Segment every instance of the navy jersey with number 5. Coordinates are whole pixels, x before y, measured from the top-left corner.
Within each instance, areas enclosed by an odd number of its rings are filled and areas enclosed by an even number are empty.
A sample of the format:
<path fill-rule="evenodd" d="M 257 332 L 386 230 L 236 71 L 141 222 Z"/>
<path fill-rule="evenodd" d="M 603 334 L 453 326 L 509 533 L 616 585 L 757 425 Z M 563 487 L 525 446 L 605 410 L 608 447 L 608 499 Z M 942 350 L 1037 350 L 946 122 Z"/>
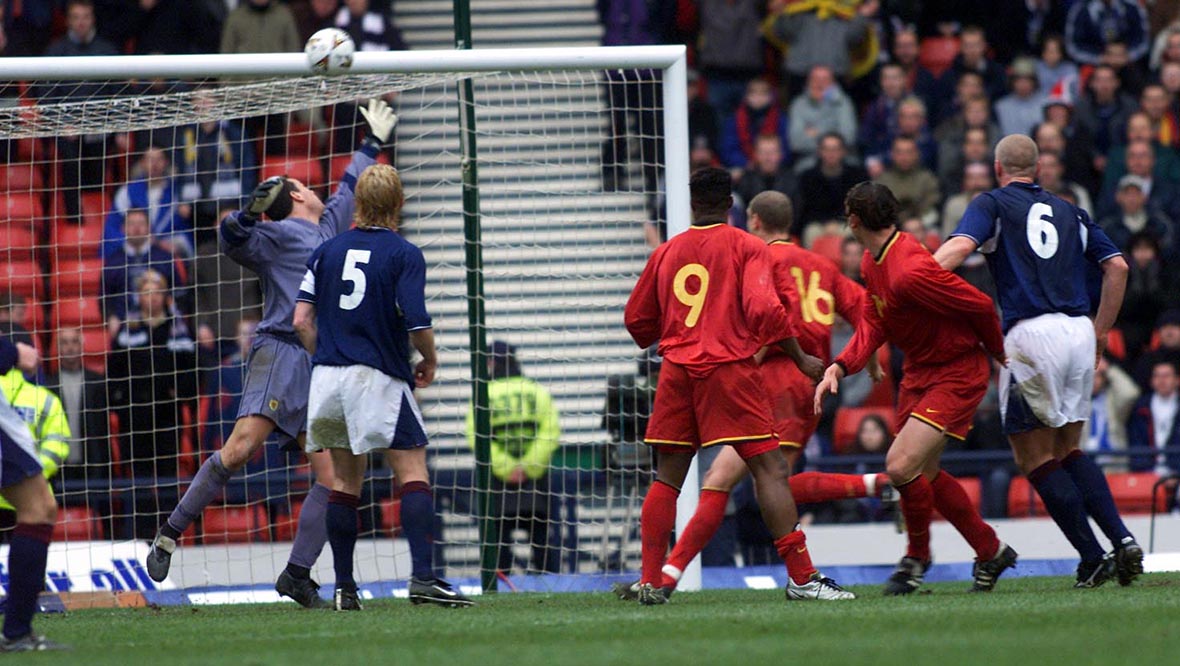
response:
<path fill-rule="evenodd" d="M 1086 212 L 1045 191 L 1038 185 L 1014 181 L 1006 186 L 978 196 L 970 203 L 958 227 L 951 236 L 965 236 L 976 242 L 988 261 L 996 286 L 998 301 L 1003 313 L 1003 327 L 1006 331 L 1019 321 L 1051 313 L 1061 313 L 1072 316 L 1089 315 L 1090 301 L 1087 289 L 1087 270 L 1089 261 L 1098 264 L 1121 253 L 1101 228 L 1094 224 Z"/>
<path fill-rule="evenodd" d="M 414 377 L 410 364 L 408 332 L 432 327 L 425 305 L 425 263 L 421 250 L 390 229 L 374 228 L 350 230 L 323 244 L 312 254 L 298 299 L 316 305 L 317 346 L 312 360 L 314 365 L 335 366 L 365 365 L 412 384 Z"/>

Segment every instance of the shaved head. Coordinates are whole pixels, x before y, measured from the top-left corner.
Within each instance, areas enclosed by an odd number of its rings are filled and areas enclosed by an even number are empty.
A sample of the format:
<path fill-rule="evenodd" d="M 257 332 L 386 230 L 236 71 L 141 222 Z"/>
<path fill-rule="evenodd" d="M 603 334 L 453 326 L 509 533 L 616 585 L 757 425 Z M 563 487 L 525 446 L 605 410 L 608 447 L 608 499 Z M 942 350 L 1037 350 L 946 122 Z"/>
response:
<path fill-rule="evenodd" d="M 1003 175 L 1012 178 L 1024 177 L 1029 178 L 1034 178 L 1036 174 L 1036 167 L 1039 155 L 1036 143 L 1028 136 L 1015 134 L 1004 137 L 997 145 L 995 151 L 995 160 Z M 1000 176 L 999 170 L 996 176 Z"/>

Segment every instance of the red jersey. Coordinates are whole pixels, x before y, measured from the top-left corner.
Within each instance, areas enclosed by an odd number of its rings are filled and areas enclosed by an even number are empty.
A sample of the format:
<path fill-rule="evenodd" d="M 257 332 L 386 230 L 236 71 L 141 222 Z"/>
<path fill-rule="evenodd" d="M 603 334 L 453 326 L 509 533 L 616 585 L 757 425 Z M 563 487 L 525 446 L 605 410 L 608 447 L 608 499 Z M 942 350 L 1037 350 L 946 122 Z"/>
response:
<path fill-rule="evenodd" d="M 776 240 L 770 242 L 769 248 L 774 259 L 774 275 L 775 285 L 785 307 L 792 308 L 791 313 L 801 348 L 807 353 L 817 357 L 827 364 L 831 357 L 831 331 L 836 312 L 855 327 L 860 323 L 866 296 L 864 288 L 844 275 L 832 261 L 788 241 Z M 782 354 L 781 350 L 771 348 L 767 354 Z"/>
<path fill-rule="evenodd" d="M 766 245 L 747 233 L 724 224 L 693 226 L 657 248 L 650 258 L 626 305 L 624 323 L 639 347 L 646 347 L 659 340 L 659 354 L 673 363 L 699 369 L 709 369 L 717 365 L 750 358 L 762 347 L 795 336 L 794 328 L 775 290 L 771 271 L 772 259 Z"/>
<path fill-rule="evenodd" d="M 899 347 L 905 355 L 905 368 L 945 364 L 978 351 L 980 341 L 989 354 L 997 356 L 1003 352 L 1004 343 L 998 317 L 992 300 L 960 277 L 941 267 L 925 247 L 909 234 L 895 231 L 876 260 L 866 251 L 861 267 L 868 295 L 864 308 L 864 314 L 850 343 L 837 359 L 850 375 L 865 367 L 870 355 L 886 340 Z"/>

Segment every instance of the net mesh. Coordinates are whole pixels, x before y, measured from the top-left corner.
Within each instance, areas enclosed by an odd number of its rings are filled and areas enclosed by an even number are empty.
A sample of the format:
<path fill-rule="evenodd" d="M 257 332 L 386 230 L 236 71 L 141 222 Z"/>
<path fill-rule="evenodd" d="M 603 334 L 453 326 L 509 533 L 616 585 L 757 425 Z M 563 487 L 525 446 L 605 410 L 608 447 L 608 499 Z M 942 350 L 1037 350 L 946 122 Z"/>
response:
<path fill-rule="evenodd" d="M 228 82 L 184 81 L 12 84 L 0 109 L 0 153 L 4 156 L 0 294 L 12 294 L 4 313 L 18 334 L 22 326 L 46 357 L 38 381 L 62 395 L 72 445 L 54 482 L 62 508 L 57 538 L 73 569 L 90 564 L 93 589 L 153 589 L 137 563 L 143 551 L 118 550 L 126 541 L 150 539 L 206 456 L 217 450 L 234 425 L 250 328 L 261 305 L 257 279 L 218 251 L 215 228 L 221 215 L 237 207 L 259 178 L 284 172 L 330 194 L 365 128 L 354 102 L 375 95 L 391 100 L 400 119 L 395 143 L 381 158 L 399 167 L 407 193 L 402 232 L 423 249 L 427 260 L 427 297 L 441 357 L 436 384 L 417 393 L 431 442 L 429 458 L 438 517 L 435 532 L 435 567 L 449 577 L 477 579 L 480 559 L 473 453 L 468 438 L 471 386 L 462 213 L 458 81 L 474 75 L 488 340 L 509 343 L 522 373 L 550 398 L 560 434 L 552 451 L 530 453 L 530 436 L 547 425 L 501 428 L 518 404 L 503 398 L 493 404 L 493 512 L 500 567 L 507 575 L 541 572 L 602 576 L 638 569 L 638 503 L 650 478 L 650 459 L 637 440 L 651 394 L 645 365 L 622 325 L 622 309 L 662 217 L 659 84 L 648 71 L 564 72 L 361 76 Z M 311 476 L 303 456 L 268 444 L 186 534 L 167 585 L 190 591 L 217 585 L 268 588 L 285 561 Z M 410 570 L 392 474 L 376 456 L 362 502 L 357 578 L 362 584 L 406 579 Z M 139 252 L 119 236 L 129 209 L 143 208 L 162 258 L 123 260 L 129 270 L 112 273 L 113 256 Z M 165 274 L 171 286 L 162 305 L 129 276 L 146 266 Z M 327 551 L 313 573 L 325 585 L 333 579 Z M 524 458 L 535 462 L 521 485 L 510 474 Z M 533 587 L 553 589 L 559 578 L 528 577 Z M 189 600 L 224 601 L 230 597 L 205 590 Z"/>

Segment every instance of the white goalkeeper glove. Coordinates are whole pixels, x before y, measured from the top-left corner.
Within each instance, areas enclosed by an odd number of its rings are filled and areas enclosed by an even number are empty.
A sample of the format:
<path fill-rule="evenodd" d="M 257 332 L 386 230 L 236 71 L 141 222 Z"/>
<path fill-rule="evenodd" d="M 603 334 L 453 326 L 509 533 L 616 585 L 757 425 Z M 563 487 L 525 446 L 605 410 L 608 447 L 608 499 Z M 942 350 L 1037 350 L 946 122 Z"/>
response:
<path fill-rule="evenodd" d="M 369 100 L 368 107 L 362 107 L 358 110 L 364 117 L 370 128 L 370 136 L 382 144 L 388 143 L 398 119 L 389 105 L 381 99 L 374 98 Z"/>

